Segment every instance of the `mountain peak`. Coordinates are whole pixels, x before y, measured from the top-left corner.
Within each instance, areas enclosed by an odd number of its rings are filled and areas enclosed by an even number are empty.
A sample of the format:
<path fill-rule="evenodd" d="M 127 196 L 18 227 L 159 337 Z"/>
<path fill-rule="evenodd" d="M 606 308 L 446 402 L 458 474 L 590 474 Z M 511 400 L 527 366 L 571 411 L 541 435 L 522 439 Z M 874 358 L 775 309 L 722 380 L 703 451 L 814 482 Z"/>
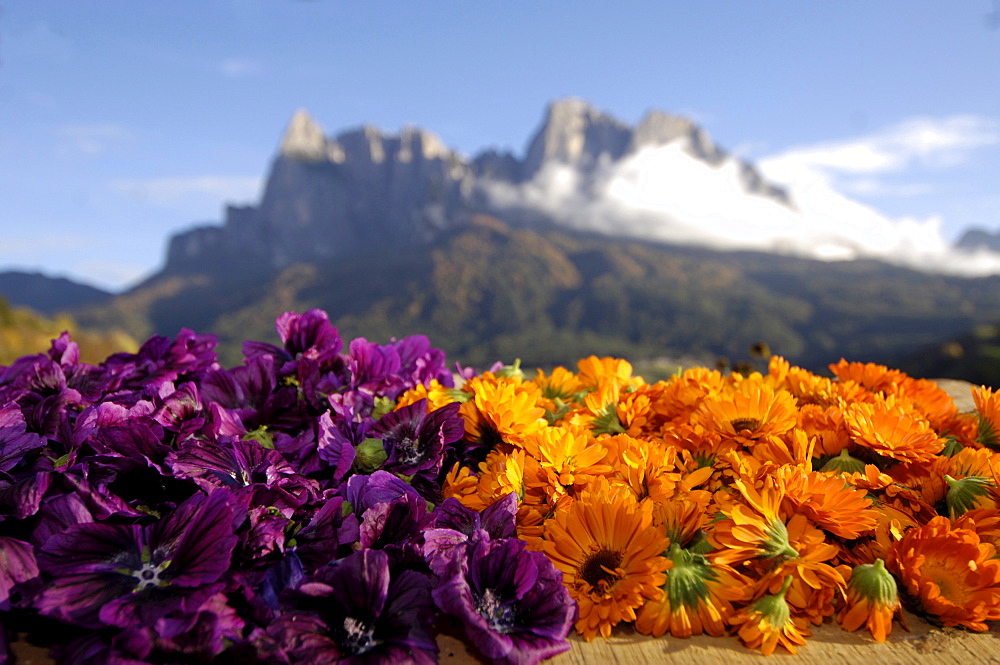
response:
<path fill-rule="evenodd" d="M 525 174 L 530 178 L 547 162 L 553 161 L 569 165 L 586 168 L 595 165 L 602 156 L 615 160 L 624 154 L 629 144 L 631 131 L 629 127 L 612 116 L 596 109 L 583 100 L 571 97 L 555 101 L 549 105 L 544 122 L 529 145 L 525 161 Z"/>
<path fill-rule="evenodd" d="M 307 110 L 301 108 L 296 110 L 286 129 L 280 144 L 280 154 L 287 158 L 317 161 L 327 158 L 327 144 L 323 129 L 314 119 Z"/>

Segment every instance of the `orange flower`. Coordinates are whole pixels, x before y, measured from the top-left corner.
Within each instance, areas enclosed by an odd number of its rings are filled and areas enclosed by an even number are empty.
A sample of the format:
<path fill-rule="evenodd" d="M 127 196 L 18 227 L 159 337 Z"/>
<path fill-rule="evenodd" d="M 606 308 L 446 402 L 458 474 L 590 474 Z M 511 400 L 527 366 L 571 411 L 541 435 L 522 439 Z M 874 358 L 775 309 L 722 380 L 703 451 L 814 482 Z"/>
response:
<path fill-rule="evenodd" d="M 605 449 L 587 431 L 559 426 L 552 426 L 540 430 L 526 437 L 523 442 L 525 450 L 537 459 L 542 472 L 541 477 L 547 485 L 560 488 L 563 493 L 580 490 L 597 475 L 605 475 L 611 472 L 612 468 L 606 464 L 599 464 L 605 454 Z"/>
<path fill-rule="evenodd" d="M 749 648 L 758 650 L 764 655 L 771 655 L 779 644 L 794 655 L 798 647 L 805 645 L 805 637 L 811 634 L 806 623 L 800 619 L 792 617 L 791 611 L 785 599 L 785 595 L 792 581 L 790 575 L 778 593 L 764 596 L 751 605 L 740 610 L 729 622 L 737 629 L 738 638 Z"/>
<path fill-rule="evenodd" d="M 609 469 L 608 480 L 611 485 L 626 487 L 640 501 L 651 500 L 655 502 L 662 502 L 674 496 L 682 476 L 675 468 L 676 451 L 656 441 L 648 442 L 633 438 L 625 434 L 615 436 L 606 437 L 599 440 L 605 451 L 603 462 Z"/>
<path fill-rule="evenodd" d="M 798 427 L 811 437 L 816 439 L 814 454 L 819 457 L 828 456 L 836 456 L 848 448 L 850 441 L 850 432 L 844 420 L 843 413 L 840 407 L 832 406 L 824 408 L 814 404 L 804 404 L 799 407 L 798 418 Z"/>
<path fill-rule="evenodd" d="M 950 458 L 939 456 L 926 461 L 892 465 L 884 472 L 899 486 L 910 488 L 928 505 L 933 506 L 945 498 L 947 487 L 943 477 L 948 471 L 950 464 Z"/>
<path fill-rule="evenodd" d="M 506 453 L 500 450 L 495 450 L 487 456 L 485 461 L 480 464 L 480 471 L 478 478 L 477 493 L 485 506 L 489 506 L 513 492 L 518 496 L 519 502 L 525 498 L 525 467 L 529 461 L 537 466 L 537 461 L 526 455 L 524 450 L 516 450 L 510 453 Z"/>
<path fill-rule="evenodd" d="M 612 383 L 619 387 L 636 386 L 642 383 L 642 379 L 632 376 L 632 365 L 626 360 L 609 357 L 599 358 L 595 355 L 578 361 L 578 378 L 584 389 L 594 390 L 607 383 Z"/>
<path fill-rule="evenodd" d="M 975 631 L 985 631 L 989 629 L 985 622 L 1000 619 L 1000 560 L 994 559 L 996 551 L 992 545 L 982 542 L 974 530 L 954 528 L 948 518 L 940 516 L 933 519 L 926 525 L 910 529 L 890 549 L 886 562 L 888 569 L 898 576 L 907 592 L 919 601 L 924 611 L 938 618 L 944 626 L 963 626 Z"/>
<path fill-rule="evenodd" d="M 532 384 L 504 378 L 493 381 L 475 377 L 464 386 L 473 393 L 472 399 L 462 405 L 459 412 L 465 420 L 467 440 L 490 451 L 502 444 L 519 447 L 524 437 L 539 430 L 547 424 L 543 418 L 544 410 L 536 405 L 537 400 L 536 387 Z"/>
<path fill-rule="evenodd" d="M 596 435 L 611 435 L 625 433 L 626 430 L 619 418 L 618 411 L 618 406 L 621 394 L 620 386 L 616 383 L 606 382 L 594 391 L 589 393 L 584 397 L 582 405 L 578 405 L 576 411 L 570 416 L 569 421 L 572 425 L 588 428 Z"/>
<path fill-rule="evenodd" d="M 647 386 L 643 386 L 635 391 L 622 394 L 618 403 L 616 411 L 618 420 L 627 434 L 637 437 L 649 433 L 654 433 L 658 428 L 658 419 L 652 408 L 652 398 L 656 398 L 656 394 Z"/>
<path fill-rule="evenodd" d="M 926 379 L 916 379 L 907 377 L 892 386 L 890 392 L 909 403 L 927 420 L 936 431 L 940 432 L 945 430 L 958 414 L 958 409 L 952 397 L 933 381 Z"/>
<path fill-rule="evenodd" d="M 683 547 L 688 547 L 702 535 L 702 530 L 709 518 L 707 509 L 712 497 L 711 493 L 704 490 L 693 490 L 685 494 L 683 499 L 668 501 L 656 504 L 654 515 L 654 521 L 665 526 L 666 534 L 671 542 Z"/>
<path fill-rule="evenodd" d="M 947 487 L 945 497 L 950 517 L 955 518 L 972 509 L 997 508 L 1000 503 L 1000 493 L 997 488 L 1000 468 L 1000 455 L 987 448 L 978 449 L 964 448 L 947 460 L 946 470 L 938 476 L 942 475 Z"/>
<path fill-rule="evenodd" d="M 822 409 L 841 406 L 845 401 L 843 395 L 845 385 L 858 386 L 852 382 L 835 382 L 829 378 L 816 375 L 801 368 L 793 367 L 789 371 L 783 386 L 796 398 L 799 406 L 810 405 L 816 406 Z"/>
<path fill-rule="evenodd" d="M 893 618 L 897 617 L 903 622 L 902 609 L 895 580 L 885 567 L 883 560 L 879 558 L 874 563 L 858 565 L 852 571 L 848 585 L 845 604 L 839 612 L 837 619 L 843 629 L 854 632 L 864 625 L 876 641 L 884 642 L 891 631 Z"/>
<path fill-rule="evenodd" d="M 649 600 L 639 611 L 635 624 L 638 632 L 658 637 L 668 632 L 673 636 L 684 638 L 705 633 L 718 637 L 724 634 L 728 620 L 734 613 L 732 603 L 748 601 L 751 588 L 749 581 L 729 566 L 711 562 L 704 556 L 683 549 L 676 543 L 670 547 L 667 555 L 673 565 L 666 573 L 668 582 L 663 586 L 664 596 L 661 600 Z"/>
<path fill-rule="evenodd" d="M 700 367 L 688 369 L 665 383 L 660 398 L 652 403 L 653 409 L 662 420 L 675 424 L 687 423 L 691 414 L 705 398 L 721 391 L 727 382 L 720 372 Z"/>
<path fill-rule="evenodd" d="M 892 476 L 881 472 L 873 465 L 866 465 L 863 472 L 844 474 L 845 480 L 859 489 L 863 489 L 875 497 L 873 507 L 882 513 L 889 509 L 906 516 L 911 524 L 924 524 L 938 514 L 934 507 L 923 500 L 919 491 L 897 482 Z"/>
<path fill-rule="evenodd" d="M 742 563 L 756 558 L 775 561 L 799 555 L 790 543 L 786 524 L 778 517 L 778 508 L 784 496 L 783 490 L 772 482 L 769 476 L 760 492 L 739 479 L 733 482 L 747 503 L 735 503 L 726 511 L 726 518 L 714 524 L 709 534 L 710 543 L 720 552 L 714 554 L 714 560 L 726 564 Z"/>
<path fill-rule="evenodd" d="M 878 455 L 904 462 L 928 463 L 944 448 L 944 441 L 930 426 L 927 420 L 915 412 L 906 409 L 899 405 L 894 397 L 877 400 L 873 403 L 854 403 L 845 408 L 844 415 L 854 442 Z"/>
<path fill-rule="evenodd" d="M 898 370 L 894 370 L 882 365 L 872 363 L 848 362 L 842 358 L 839 363 L 828 365 L 831 372 L 842 381 L 853 381 L 874 393 L 889 394 L 893 389 L 894 385 L 903 381 L 907 378 L 906 374 Z"/>
<path fill-rule="evenodd" d="M 800 468 L 791 467 L 783 475 L 785 490 L 784 504 L 790 512 L 803 514 L 819 527 L 841 538 L 853 539 L 873 531 L 877 522 L 877 512 L 871 508 L 872 502 L 865 491 L 853 487 L 838 476 L 831 476 L 818 472 L 808 472 Z"/>
<path fill-rule="evenodd" d="M 427 410 L 432 411 L 456 401 L 465 401 L 470 395 L 460 389 L 448 387 L 440 383 L 436 378 L 427 386 L 419 384 L 403 393 L 397 400 L 393 408 L 397 410 L 414 403 L 424 398 L 428 399 Z"/>
<path fill-rule="evenodd" d="M 775 391 L 760 380 L 744 379 L 736 388 L 705 399 L 693 417 L 696 422 L 704 426 L 707 430 L 717 432 L 724 438 L 732 438 L 744 445 L 750 445 L 764 438 L 782 436 L 797 424 L 797 414 L 794 398 L 786 391 Z"/>
<path fill-rule="evenodd" d="M 544 398 L 550 400 L 558 399 L 567 402 L 573 399 L 576 394 L 584 391 L 584 386 L 575 374 L 563 367 L 559 366 L 552 370 L 551 374 L 547 375 L 543 370 L 538 369 L 537 374 L 533 381 L 540 389 Z"/>
<path fill-rule="evenodd" d="M 653 526 L 651 510 L 641 506 L 627 494 L 614 492 L 599 478 L 593 491 L 584 499 L 575 501 L 564 511 L 557 512 L 544 526 L 544 551 L 556 567 L 563 572 L 563 581 L 580 608 L 576 629 L 588 642 L 599 634 L 608 638 L 612 627 L 622 621 L 635 621 L 637 609 L 648 599 L 661 599 L 664 592 L 659 588 L 667 581 L 664 572 L 671 564 L 662 554 L 668 543 L 663 528 Z"/>
<path fill-rule="evenodd" d="M 978 444 L 995 449 L 1000 447 L 1000 392 L 995 392 L 990 388 L 982 386 L 978 388 L 973 388 L 972 393 L 979 421 Z"/>
<path fill-rule="evenodd" d="M 789 543 L 799 555 L 779 559 L 773 562 L 760 562 L 754 567 L 763 571 L 758 584 L 758 594 L 768 591 L 776 593 L 782 586 L 787 577 L 792 579 L 786 593 L 786 600 L 797 616 L 819 625 L 825 617 L 833 614 L 833 599 L 841 593 L 845 584 L 842 572 L 827 562 L 838 554 L 838 547 L 827 542 L 824 534 L 803 515 L 793 515 L 786 525 Z"/>
<path fill-rule="evenodd" d="M 456 463 L 448 472 L 442 486 L 442 498 L 456 497 L 462 504 L 471 509 L 479 511 L 487 507 L 480 498 L 477 492 L 479 479 L 467 468 Z"/>
<path fill-rule="evenodd" d="M 972 509 L 966 512 L 956 519 L 953 519 L 953 529 L 969 529 L 976 532 L 982 543 L 990 543 L 996 548 L 1000 548 L 1000 509 L 990 508 L 986 509 Z"/>

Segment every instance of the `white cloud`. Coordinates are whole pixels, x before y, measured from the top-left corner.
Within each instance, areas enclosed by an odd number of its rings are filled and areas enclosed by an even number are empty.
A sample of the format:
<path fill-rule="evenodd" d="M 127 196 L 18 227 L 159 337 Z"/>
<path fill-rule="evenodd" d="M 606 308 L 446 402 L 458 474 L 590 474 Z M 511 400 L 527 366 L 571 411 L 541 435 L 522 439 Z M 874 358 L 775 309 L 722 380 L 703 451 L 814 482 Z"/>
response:
<path fill-rule="evenodd" d="M 113 123 L 102 123 L 100 124 L 78 125 L 65 125 L 58 128 L 58 133 L 71 150 L 89 155 L 101 154 L 112 146 L 134 139 L 134 133 L 126 127 Z"/>
<path fill-rule="evenodd" d="M 898 184 L 885 182 L 876 178 L 862 178 L 843 181 L 838 188 L 845 193 L 866 196 L 888 196 L 902 198 L 921 196 L 934 193 L 936 189 L 934 184 L 923 182 L 906 183 Z"/>
<path fill-rule="evenodd" d="M 519 185 L 487 183 L 484 193 L 499 207 L 541 209 L 568 226 L 614 235 L 628 235 L 674 243 L 707 246 L 722 249 L 754 249 L 831 260 L 874 258 L 916 269 L 970 275 L 1000 273 L 1000 255 L 987 253 L 972 254 L 955 252 L 941 234 L 942 221 L 939 217 L 893 219 L 837 190 L 824 167 L 868 174 L 870 187 L 881 186 L 874 176 L 915 159 L 935 158 L 945 152 L 967 150 L 993 141 L 986 124 L 971 132 L 963 123 L 905 125 L 867 144 L 859 141 L 787 152 L 785 163 L 800 177 L 788 183 L 792 207 L 766 196 L 747 194 L 739 163 L 730 159 L 715 167 L 692 156 L 683 141 L 643 149 L 614 163 L 598 166 L 592 174 L 584 176 L 570 165 L 548 164 L 530 182 Z"/>
<path fill-rule="evenodd" d="M 263 178 L 256 176 L 237 176 L 205 175 L 192 177 L 172 177 L 148 179 L 121 179 L 112 181 L 109 186 L 115 191 L 133 198 L 159 205 L 170 205 L 194 196 L 209 196 L 224 202 L 245 202 L 258 199 L 263 182 Z"/>
<path fill-rule="evenodd" d="M 822 180 L 832 184 L 846 176 L 872 176 L 899 172 L 916 165 L 943 168 L 951 167 L 966 161 L 974 150 L 1000 144 L 1000 120 L 971 115 L 955 115 L 943 118 L 911 118 L 881 132 L 847 140 L 826 142 L 790 149 L 778 154 L 762 158 L 758 163 L 763 172 L 774 181 L 791 184 L 796 182 Z"/>
<path fill-rule="evenodd" d="M 217 69 L 222 75 L 232 78 L 244 78 L 257 75 L 263 72 L 263 68 L 261 64 L 253 59 L 242 57 L 231 57 L 223 60 L 218 64 Z"/>

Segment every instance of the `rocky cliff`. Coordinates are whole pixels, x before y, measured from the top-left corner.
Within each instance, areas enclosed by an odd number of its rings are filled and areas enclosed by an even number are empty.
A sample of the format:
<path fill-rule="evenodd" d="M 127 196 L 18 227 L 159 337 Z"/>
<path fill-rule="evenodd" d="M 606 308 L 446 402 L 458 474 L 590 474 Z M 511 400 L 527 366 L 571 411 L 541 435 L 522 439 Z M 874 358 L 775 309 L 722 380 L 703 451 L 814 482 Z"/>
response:
<path fill-rule="evenodd" d="M 164 274 L 211 272 L 262 278 L 294 263 L 322 261 L 356 254 L 371 247 L 400 247 L 428 241 L 442 230 L 465 224 L 475 213 L 498 214 L 515 223 L 568 223 L 536 199 L 546 196 L 553 172 L 560 169 L 578 176 L 581 196 L 600 197 L 601 182 L 615 165 L 644 149 L 675 144 L 693 160 L 715 168 L 732 159 L 689 119 L 652 111 L 634 128 L 574 98 L 552 103 L 523 157 L 491 151 L 467 158 L 448 148 L 435 134 L 416 128 L 406 128 L 392 136 L 368 125 L 330 137 L 304 109 L 295 112 L 281 141 L 260 203 L 251 207 L 228 207 L 223 226 L 199 227 L 175 236 L 170 242 Z M 765 180 L 749 163 L 737 162 L 741 185 L 747 195 L 762 196 L 783 207 L 790 203 L 784 191 Z M 617 225 L 625 234 L 642 236 L 642 230 L 629 234 L 627 220 Z"/>

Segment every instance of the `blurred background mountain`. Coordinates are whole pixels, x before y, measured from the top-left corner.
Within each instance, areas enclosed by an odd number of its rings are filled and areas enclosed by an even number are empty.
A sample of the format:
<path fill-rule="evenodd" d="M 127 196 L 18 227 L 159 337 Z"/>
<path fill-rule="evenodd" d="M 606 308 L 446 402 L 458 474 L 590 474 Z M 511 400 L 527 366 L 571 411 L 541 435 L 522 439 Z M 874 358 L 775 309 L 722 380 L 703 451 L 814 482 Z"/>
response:
<path fill-rule="evenodd" d="M 633 128 L 575 98 L 552 103 L 523 157 L 488 150 L 469 159 L 447 148 L 434 134 L 413 127 L 391 136 L 367 126 L 329 138 L 307 112 L 297 111 L 288 125 L 257 205 L 229 206 L 224 224 L 198 226 L 171 237 L 162 269 L 120 295 L 35 273 L 0 273 L 0 292 L 12 303 L 38 312 L 7 306 L 3 349 L 8 356 L 44 350 L 43 337 L 71 327 L 90 354 L 130 347 L 153 334 L 174 335 L 182 327 L 219 335 L 221 360 L 228 365 L 240 363 L 243 339 L 274 340 L 274 319 L 284 311 L 324 308 L 345 337 L 363 336 L 380 342 L 410 334 L 426 334 L 455 361 L 478 366 L 519 357 L 525 366 L 569 364 L 588 354 L 624 356 L 638 363 L 715 362 L 742 359 L 758 343 L 815 372 L 842 358 L 898 365 L 918 376 L 945 376 L 994 385 L 1000 376 L 996 321 L 1000 318 L 1000 276 L 976 274 L 998 259 L 985 232 L 968 232 L 956 247 L 915 248 L 902 236 L 879 246 L 868 239 L 888 232 L 870 212 L 843 196 L 820 199 L 770 183 L 751 162 L 731 156 L 690 119 L 654 111 Z"/>

